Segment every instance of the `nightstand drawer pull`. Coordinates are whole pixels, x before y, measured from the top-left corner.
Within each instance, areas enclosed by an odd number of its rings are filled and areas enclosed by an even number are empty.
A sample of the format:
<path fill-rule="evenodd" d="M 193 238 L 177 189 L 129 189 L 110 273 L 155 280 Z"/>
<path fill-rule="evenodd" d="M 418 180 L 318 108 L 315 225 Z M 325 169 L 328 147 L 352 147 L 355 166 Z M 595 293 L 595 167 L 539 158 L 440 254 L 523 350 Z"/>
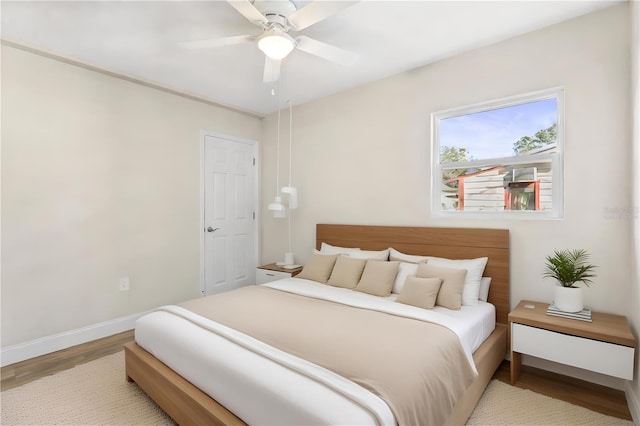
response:
<path fill-rule="evenodd" d="M 294 272 L 282 271 L 278 271 L 269 269 L 265 269 L 258 267 L 256 270 L 256 284 L 261 284 L 285 278 L 291 278 L 293 273 Z"/>

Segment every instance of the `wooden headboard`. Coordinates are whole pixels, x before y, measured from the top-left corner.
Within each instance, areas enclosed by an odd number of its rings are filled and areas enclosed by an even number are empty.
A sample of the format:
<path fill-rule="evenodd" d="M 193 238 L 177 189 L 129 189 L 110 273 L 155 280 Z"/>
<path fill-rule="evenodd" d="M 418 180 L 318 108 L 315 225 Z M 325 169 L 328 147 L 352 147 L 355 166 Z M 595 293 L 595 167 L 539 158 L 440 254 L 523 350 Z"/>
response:
<path fill-rule="evenodd" d="M 458 259 L 468 259 L 487 256 L 488 260 L 484 275 L 492 278 L 488 301 L 496 307 L 496 321 L 507 325 L 510 307 L 509 286 L 509 259 L 509 230 L 499 229 L 385 226 L 317 224 L 316 235 L 316 248 L 320 250 L 321 242 L 344 247 L 358 247 L 364 250 L 381 250 L 391 247 L 404 253 Z"/>

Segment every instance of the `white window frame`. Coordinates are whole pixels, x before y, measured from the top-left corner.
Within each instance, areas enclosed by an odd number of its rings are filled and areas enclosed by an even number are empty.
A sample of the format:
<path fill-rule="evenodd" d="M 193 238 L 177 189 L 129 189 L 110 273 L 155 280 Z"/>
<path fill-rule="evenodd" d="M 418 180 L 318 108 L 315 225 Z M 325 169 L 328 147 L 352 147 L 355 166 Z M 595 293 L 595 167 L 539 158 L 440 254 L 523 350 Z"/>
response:
<path fill-rule="evenodd" d="M 564 212 L 564 115 L 564 87 L 554 88 L 481 103 L 432 113 L 431 118 L 431 171 L 432 215 L 436 217 L 523 219 L 552 219 L 563 218 Z M 557 152 L 549 154 L 540 154 L 535 157 L 540 162 L 551 162 L 553 182 L 552 193 L 552 208 L 544 211 L 518 211 L 514 210 L 494 211 L 470 211 L 442 210 L 442 169 L 457 168 L 485 167 L 498 164 L 506 164 L 513 165 L 531 163 L 531 158 L 525 155 L 509 157 L 486 159 L 463 162 L 447 163 L 446 167 L 442 167 L 440 160 L 440 139 L 439 135 L 440 121 L 444 119 L 522 104 L 545 100 L 554 98 L 557 100 L 557 112 L 558 116 L 556 136 Z"/>

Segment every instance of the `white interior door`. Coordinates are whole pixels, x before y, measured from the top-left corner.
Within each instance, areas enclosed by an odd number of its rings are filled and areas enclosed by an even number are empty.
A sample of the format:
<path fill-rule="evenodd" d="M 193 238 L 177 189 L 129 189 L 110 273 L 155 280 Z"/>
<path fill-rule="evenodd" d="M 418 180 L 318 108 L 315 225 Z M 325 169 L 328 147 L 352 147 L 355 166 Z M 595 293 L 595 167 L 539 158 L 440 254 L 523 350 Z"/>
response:
<path fill-rule="evenodd" d="M 255 239 L 255 209 L 256 187 L 254 179 L 255 167 L 255 145 L 208 135 L 204 135 L 204 212 L 203 216 L 204 250 L 203 261 L 204 265 L 204 293 L 208 295 L 255 283 L 256 250 Z"/>

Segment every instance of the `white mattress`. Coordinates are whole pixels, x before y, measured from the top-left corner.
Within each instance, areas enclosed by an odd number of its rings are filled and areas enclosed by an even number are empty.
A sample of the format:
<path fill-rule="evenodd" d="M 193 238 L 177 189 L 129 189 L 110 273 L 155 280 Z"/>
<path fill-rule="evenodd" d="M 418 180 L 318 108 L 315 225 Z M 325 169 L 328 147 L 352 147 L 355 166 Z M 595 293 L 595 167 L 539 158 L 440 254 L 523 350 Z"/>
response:
<path fill-rule="evenodd" d="M 316 365 L 292 356 L 235 331 L 175 306 L 159 309 L 139 319 L 136 325 L 135 338 L 137 343 L 182 376 L 250 424 L 270 425 L 329 424 L 396 424 L 395 420 L 389 408 L 380 398 L 356 384 Z M 430 311 L 394 302 L 396 295 L 384 298 L 295 278 L 289 278 L 263 285 L 270 287 L 348 304 L 436 322 L 449 327 L 459 336 L 469 359 L 474 350 L 490 335 L 495 326 L 495 307 L 482 301 L 477 306 L 464 306 L 459 312 L 437 307 Z"/>

